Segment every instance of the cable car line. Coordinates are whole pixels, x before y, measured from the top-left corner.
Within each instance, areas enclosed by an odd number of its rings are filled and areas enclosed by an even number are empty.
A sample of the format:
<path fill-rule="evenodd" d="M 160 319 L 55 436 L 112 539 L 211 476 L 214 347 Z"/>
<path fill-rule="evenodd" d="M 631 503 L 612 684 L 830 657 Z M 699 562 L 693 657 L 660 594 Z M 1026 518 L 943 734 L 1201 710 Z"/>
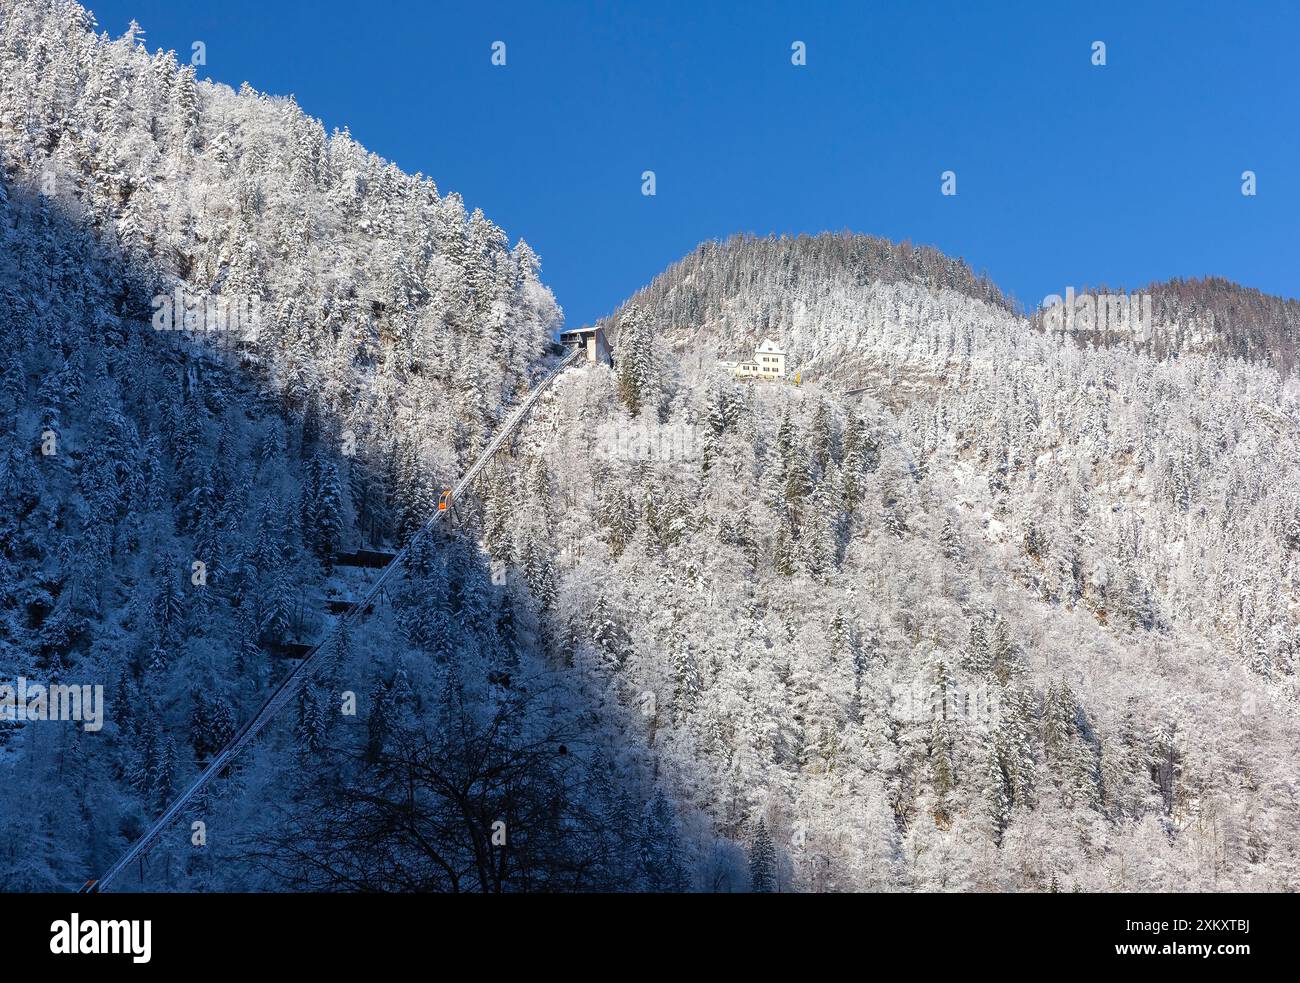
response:
<path fill-rule="evenodd" d="M 143 857 L 167 828 L 209 782 L 223 771 L 323 667 L 332 642 L 342 629 L 359 620 L 383 592 L 388 581 L 414 546 L 431 532 L 436 522 L 451 510 L 451 506 L 471 484 L 503 444 L 517 428 L 532 407 L 555 379 L 584 352 L 584 348 L 575 347 L 534 386 L 524 400 L 511 414 L 453 489 L 443 492 L 436 510 L 381 572 L 364 597 L 342 616 L 263 704 L 254 716 L 244 723 L 226 745 L 137 840 L 100 877 L 86 881 L 77 893 L 97 893 L 106 889 L 132 862 Z"/>

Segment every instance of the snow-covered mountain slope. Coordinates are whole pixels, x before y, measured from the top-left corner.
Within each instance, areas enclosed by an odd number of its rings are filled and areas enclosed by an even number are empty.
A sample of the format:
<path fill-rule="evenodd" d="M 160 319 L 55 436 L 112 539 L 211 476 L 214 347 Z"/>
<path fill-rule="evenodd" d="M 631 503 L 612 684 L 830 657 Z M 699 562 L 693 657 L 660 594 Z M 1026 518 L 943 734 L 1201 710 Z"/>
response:
<path fill-rule="evenodd" d="M 857 367 L 857 355 L 882 342 L 898 354 L 927 339 L 914 326 L 943 320 L 964 343 L 979 325 L 962 323 L 963 310 L 993 322 L 1003 315 L 1024 332 L 1016 307 L 987 278 L 929 247 L 914 247 L 862 234 L 759 238 L 744 235 L 722 243 L 707 242 L 656 278 L 629 301 L 653 311 L 663 339 L 674 348 L 697 347 L 716 353 L 747 356 L 764 335 L 779 336 L 804 371 L 843 374 Z M 1058 300 L 1088 301 L 1091 321 L 1071 315 L 1068 332 L 1050 322 L 1047 307 L 1032 310 L 1029 323 L 1034 330 L 1066 335 L 1077 343 L 1095 347 L 1118 347 L 1164 360 L 1180 353 L 1212 354 L 1271 364 L 1287 375 L 1295 368 L 1295 352 L 1300 333 L 1300 301 L 1269 296 L 1218 277 L 1161 282 L 1133 291 L 1063 287 Z M 959 294 L 979 304 L 935 304 L 948 293 Z M 916 284 L 927 288 L 921 296 L 908 289 Z"/>
<path fill-rule="evenodd" d="M 808 889 L 1296 889 L 1298 872 L 1296 662 L 1300 644 L 1300 494 L 1297 384 L 1266 365 L 1191 353 L 1172 360 L 1117 348 L 1095 349 L 1038 331 L 960 270 L 940 280 L 915 272 L 877 279 L 850 260 L 876 248 L 831 238 L 712 244 L 661 276 L 609 325 L 619 339 L 617 373 L 596 366 L 567 379 L 489 498 L 488 547 L 500 557 L 533 555 L 541 538 L 522 516 L 491 505 L 530 496 L 563 504 L 565 527 L 555 552 L 564 657 L 605 683 L 608 702 L 628 708 L 683 809 L 696 808 L 726 843 L 750 843 L 753 858 L 775 855 L 780 885 Z M 811 384 L 738 384 L 716 366 L 718 354 L 747 353 L 763 335 L 779 340 Z M 708 839 L 698 840 L 705 883 L 727 882 L 725 858 L 710 871 Z M 869 392 L 842 397 L 846 378 Z"/>
<path fill-rule="evenodd" d="M 661 341 L 677 352 L 689 350 L 724 357 L 749 356 L 763 337 L 780 337 L 791 359 L 808 373 L 838 370 L 856 355 L 883 346 L 892 349 L 918 343 L 919 326 L 941 320 L 960 339 L 987 320 L 1012 317 L 1012 306 L 991 282 L 972 273 L 967 266 L 928 247 L 915 248 L 868 236 L 805 236 L 766 240 L 743 235 L 721 244 L 707 242 L 659 276 L 630 300 L 652 316 Z M 937 298 L 953 293 L 979 302 L 971 305 L 937 304 Z M 970 310 L 975 320 L 956 320 Z M 617 335 L 618 319 L 610 323 L 611 334 Z M 911 288 L 919 283 L 930 289 L 918 292 Z"/>
<path fill-rule="evenodd" d="M 425 518 L 532 374 L 547 363 L 559 312 L 526 245 L 508 248 L 502 231 L 421 176 L 407 176 L 339 133 L 328 137 L 290 101 L 198 82 L 167 53 L 147 54 L 135 37 L 96 37 L 90 15 L 73 2 L 0 0 L 0 558 L 0 681 L 102 686 L 102 729 L 42 720 L 0 722 L 0 885 L 13 890 L 69 890 L 103 870 L 283 680 L 296 649 L 322 638 L 339 603 L 362 593 L 368 573 L 336 565 L 339 554 L 400 544 Z M 205 795 L 148 858 L 145 888 L 307 888 L 351 890 L 671 889 L 682 885 L 673 813 L 635 757 L 624 753 L 618 720 L 592 710 L 579 680 L 553 670 L 541 656 L 536 602 L 513 581 L 497 582 L 473 541 L 453 538 L 419 552 L 360 630 L 334 644 L 332 663 L 290 714 Z"/>
<path fill-rule="evenodd" d="M 1160 309 L 1180 326 L 1157 345 L 1094 347 L 1041 329 L 957 259 L 861 236 L 710 243 L 655 280 L 609 323 L 619 366 L 568 372 L 457 512 L 464 534 L 423 548 L 286 721 L 223 779 L 150 857 L 145 887 L 364 890 L 1297 889 L 1300 879 L 1296 704 L 1300 568 L 1299 392 L 1286 355 L 1294 303 L 1201 284 L 1169 289 Z M 547 359 L 559 312 L 530 251 L 424 177 L 407 175 L 278 98 L 199 82 L 169 55 L 96 35 L 88 12 L 69 0 L 0 1 L 0 586 L 0 676 L 104 686 L 104 729 L 50 723 L 0 724 L 0 885 L 37 890 L 68 887 L 101 870 L 282 679 L 293 642 L 314 642 L 373 574 L 336 564 L 340 552 L 401 544 Z M 774 337 L 803 384 L 740 384 L 717 366 Z M 174 311 L 260 314 L 219 331 L 164 331 Z"/>
<path fill-rule="evenodd" d="M 52 207 L 60 207 L 128 257 L 137 282 L 118 301 L 123 313 L 149 320 L 156 315 L 153 299 L 180 287 L 199 301 L 220 298 L 235 304 L 254 302 L 261 317 L 256 329 L 224 332 L 221 341 L 277 383 L 294 406 L 317 400 L 366 443 L 392 437 L 370 431 L 367 419 L 409 409 L 438 464 L 438 434 L 452 432 L 467 446 L 481 437 L 500 401 L 515 392 L 559 321 L 559 309 L 537 278 L 538 259 L 523 241 L 510 249 L 504 233 L 476 210 L 469 216 L 458 194 L 441 195 L 430 178 L 406 175 L 340 132 L 328 135 L 290 99 L 196 81 L 192 66 L 178 67 L 172 53 L 148 54 L 132 32 L 115 41 L 95 36 L 91 16 L 75 3 L 5 3 L 1 41 L 6 71 L 0 85 L 0 150 L 12 175 L 25 174 Z"/>

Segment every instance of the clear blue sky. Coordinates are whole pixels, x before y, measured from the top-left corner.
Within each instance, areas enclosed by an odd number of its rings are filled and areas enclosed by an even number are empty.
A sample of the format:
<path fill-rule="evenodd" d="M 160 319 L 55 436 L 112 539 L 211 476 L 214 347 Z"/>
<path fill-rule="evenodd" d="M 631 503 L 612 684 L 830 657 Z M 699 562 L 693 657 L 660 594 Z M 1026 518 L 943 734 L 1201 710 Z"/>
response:
<path fill-rule="evenodd" d="M 969 262 L 1028 305 L 1072 285 L 1138 286 L 1177 275 L 1219 274 L 1272 293 L 1300 297 L 1300 4 L 1284 0 L 1266 3 L 818 2 L 756 0 L 628 3 L 225 0 L 203 5 L 164 0 L 102 0 L 90 4 L 104 30 L 119 36 L 133 16 L 145 27 L 148 44 L 188 54 L 195 39 L 208 45 L 202 77 L 296 96 L 304 109 L 410 171 L 422 171 L 534 247 L 571 326 L 604 314 L 700 241 L 737 232 L 859 231 L 934 245 Z M 940 173 L 956 171 L 958 196 L 940 196 Z M 1258 174 L 1258 196 L 1241 195 L 1241 172 Z M 641 196 L 641 172 L 656 171 L 657 196 Z M 790 64 L 793 41 L 807 43 L 807 67 Z M 1094 40 L 1107 43 L 1107 66 L 1089 63 Z M 507 44 L 507 66 L 491 65 L 491 44 Z"/>

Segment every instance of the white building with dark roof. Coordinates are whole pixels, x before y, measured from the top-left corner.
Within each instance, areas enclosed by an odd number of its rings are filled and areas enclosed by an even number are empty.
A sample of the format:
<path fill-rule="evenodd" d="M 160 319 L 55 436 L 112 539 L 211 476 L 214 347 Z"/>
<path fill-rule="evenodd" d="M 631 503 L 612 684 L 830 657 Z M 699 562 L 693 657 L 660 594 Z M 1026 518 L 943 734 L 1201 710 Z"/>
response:
<path fill-rule="evenodd" d="M 779 380 L 785 378 L 787 353 L 781 349 L 777 342 L 765 337 L 755 351 L 753 358 L 741 361 L 722 360 L 720 364 L 724 367 L 730 369 L 737 378 Z"/>

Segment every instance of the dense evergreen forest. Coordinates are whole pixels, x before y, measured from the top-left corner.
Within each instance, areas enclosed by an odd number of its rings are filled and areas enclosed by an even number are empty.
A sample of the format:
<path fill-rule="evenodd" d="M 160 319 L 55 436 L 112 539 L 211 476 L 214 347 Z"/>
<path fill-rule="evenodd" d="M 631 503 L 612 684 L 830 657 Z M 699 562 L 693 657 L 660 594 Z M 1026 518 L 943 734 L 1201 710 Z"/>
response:
<path fill-rule="evenodd" d="M 784 889 L 1072 890 L 1292 890 L 1296 888 L 1295 731 L 1300 584 L 1300 385 L 1266 358 L 1088 343 L 1042 331 L 958 263 L 841 235 L 734 240 L 708 245 L 661 275 L 606 324 L 617 340 L 618 370 L 573 375 L 493 493 L 517 501 L 539 460 L 566 462 L 559 479 L 572 566 L 560 600 L 591 584 L 603 619 L 592 657 L 606 663 L 613 699 L 657 708 L 643 724 L 679 806 L 693 805 L 729 838 L 775 843 L 769 883 Z M 780 341 L 794 362 L 785 385 L 738 383 L 715 360 L 748 354 L 764 336 Z M 1236 336 L 1264 335 L 1281 302 L 1262 304 L 1244 299 L 1221 304 Z M 501 556 L 514 535 L 508 522 L 486 544 Z"/>

